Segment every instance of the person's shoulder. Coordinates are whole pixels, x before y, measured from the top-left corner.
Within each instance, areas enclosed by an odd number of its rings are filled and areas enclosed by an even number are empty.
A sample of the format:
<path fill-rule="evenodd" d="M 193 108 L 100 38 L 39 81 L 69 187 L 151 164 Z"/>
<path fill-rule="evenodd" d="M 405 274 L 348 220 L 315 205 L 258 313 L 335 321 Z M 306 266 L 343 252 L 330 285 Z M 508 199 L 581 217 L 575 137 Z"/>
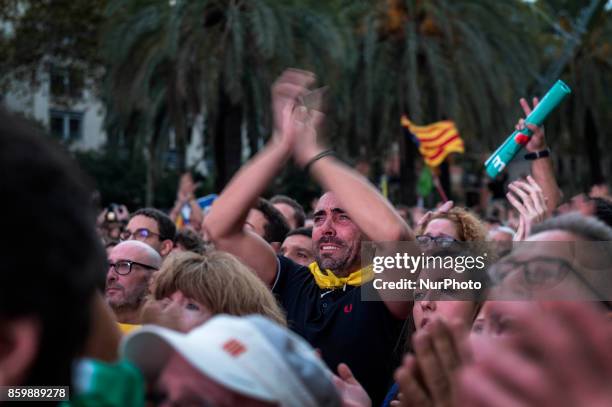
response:
<path fill-rule="evenodd" d="M 309 268 L 296 263 L 290 259 L 281 255 L 277 255 L 278 267 L 276 278 L 273 285 L 273 292 L 279 294 L 291 292 L 302 289 L 310 282 L 312 281 L 312 277 Z"/>
<path fill-rule="evenodd" d="M 308 267 L 301 265 L 286 257 L 281 255 L 277 255 L 279 263 L 279 271 L 282 273 L 301 274 L 305 274 L 309 275 L 310 271 Z"/>

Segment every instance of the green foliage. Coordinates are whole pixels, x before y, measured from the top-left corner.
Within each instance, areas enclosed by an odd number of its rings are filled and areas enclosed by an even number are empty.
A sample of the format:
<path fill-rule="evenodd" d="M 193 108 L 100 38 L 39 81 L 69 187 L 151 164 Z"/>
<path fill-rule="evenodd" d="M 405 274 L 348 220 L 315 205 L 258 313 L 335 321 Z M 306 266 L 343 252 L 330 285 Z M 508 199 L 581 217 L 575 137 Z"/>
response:
<path fill-rule="evenodd" d="M 46 64 L 58 64 L 84 72 L 88 78 L 99 79 L 101 64 L 98 46 L 99 31 L 103 20 L 103 10 L 107 0 L 0 0 L 0 21 L 12 29 L 3 30 L 0 42 L 0 79 L 19 79 L 36 84 L 41 65 L 46 68 Z"/>
<path fill-rule="evenodd" d="M 507 112 L 534 79 L 538 64 L 537 54 L 524 27 L 529 23 L 515 24 L 523 19 L 520 14 L 524 9 L 520 1 L 500 2 L 478 1 L 431 1 L 399 0 L 388 2 L 379 1 L 362 17 L 357 35 L 360 57 L 353 83 L 349 118 L 355 123 L 344 127 L 351 130 L 350 138 L 345 132 L 338 137 L 346 143 L 354 143 L 355 139 L 369 151 L 381 154 L 400 134 L 398 117 L 405 112 L 416 123 L 428 123 L 447 118 L 456 121 L 472 152 L 494 147 L 498 141 L 500 128 L 508 129 L 515 117 Z"/>
<path fill-rule="evenodd" d="M 167 139 L 164 125 L 175 130 L 179 158 L 183 155 L 193 117 L 203 112 L 207 121 L 207 132 L 218 145 L 220 138 L 226 138 L 229 143 L 240 143 L 240 135 L 225 134 L 228 130 L 219 119 L 231 111 L 242 112 L 251 145 L 256 145 L 270 134 L 269 90 L 274 79 L 287 66 L 305 66 L 318 72 L 326 82 L 332 82 L 332 76 L 340 77 L 346 56 L 342 33 L 337 29 L 333 18 L 319 10 L 312 10 L 297 1 L 255 0 L 247 2 L 227 1 L 177 1 L 172 5 L 168 2 L 110 0 L 106 11 L 107 21 L 102 49 L 107 67 L 105 97 L 108 113 L 106 126 L 112 141 L 122 136 L 122 130 L 130 126 L 134 152 L 148 148 L 150 165 L 156 166 L 149 178 L 160 172 L 159 153 Z M 222 157 L 216 163 L 219 174 L 219 166 L 236 167 L 235 159 L 240 159 L 239 154 L 232 160 Z"/>
<path fill-rule="evenodd" d="M 298 202 L 304 207 L 306 212 L 310 211 L 311 204 L 312 200 L 319 197 L 322 193 L 321 188 L 302 170 L 294 166 L 287 166 L 278 177 L 277 176 L 266 192 L 265 196 L 269 198 L 276 194 L 280 194 L 290 196 Z"/>
<path fill-rule="evenodd" d="M 539 47 L 546 51 L 544 62 L 554 68 L 569 48 L 565 41 L 572 45 L 571 38 L 576 39 L 577 45 L 570 50 L 572 57 L 564 66 L 559 67 L 563 72 L 562 77 L 572 88 L 571 103 L 563 104 L 554 124 L 556 132 L 553 139 L 566 153 L 576 153 L 576 141 L 586 139 L 584 122 L 587 112 L 592 112 L 597 132 L 606 135 L 612 121 L 612 112 L 609 107 L 612 103 L 612 95 L 608 90 L 612 85 L 612 12 L 604 10 L 605 0 L 595 1 L 596 7 L 590 21 L 584 21 L 585 26 L 580 26 L 583 11 L 593 2 L 581 2 L 566 0 L 547 0 L 539 2 L 532 7 L 540 19 L 540 30 L 547 33 Z M 542 78 L 546 82 L 551 82 L 556 78 Z"/>
<path fill-rule="evenodd" d="M 75 153 L 75 157 L 81 168 L 94 180 L 95 186 L 101 197 L 101 203 L 103 207 L 113 203 L 125 204 L 131 212 L 132 211 L 145 206 L 145 186 L 144 182 L 146 169 L 144 159 L 140 157 L 132 157 L 117 155 L 109 151 L 83 152 Z M 160 176 L 156 197 L 153 206 L 160 208 L 171 208 L 176 197 L 176 190 L 178 183 L 179 175 L 176 171 L 166 170 Z"/>
<path fill-rule="evenodd" d="M 106 108 L 107 152 L 80 156 L 98 181 L 107 201 L 132 199 L 137 207 L 147 199 L 167 206 L 166 181 L 173 177 L 164 160 L 171 128 L 175 135 L 178 171 L 185 167 L 183 157 L 195 116 L 205 116 L 208 162 L 215 162 L 214 174 L 240 163 L 239 148 L 215 158 L 216 145 L 241 142 L 239 130 L 244 125 L 252 152 L 268 138 L 271 130 L 270 87 L 283 68 L 293 66 L 316 71 L 320 83 L 330 85 L 327 140 L 344 156 L 355 157 L 365 155 L 378 166 L 391 144 L 402 137 L 398 119 L 403 112 L 419 124 L 449 118 L 455 121 L 467 144 L 466 151 L 474 156 L 496 147 L 522 113 L 517 102 L 519 97 L 541 92 L 552 79 L 541 76 L 558 65 L 575 93 L 547 123 L 547 137 L 556 150 L 576 154 L 592 129 L 602 137 L 593 141 L 603 150 L 611 123 L 612 21 L 604 0 L 540 0 L 530 3 L 519 0 L 498 1 L 482 0 L 200 0 L 196 1 L 126 0 L 0 0 L 0 19 L 15 29 L 0 36 L 0 77 L 33 80 L 40 65 L 57 64 L 82 71 L 86 78 L 98 78 L 103 67 L 102 97 Z M 314 191 L 289 169 L 275 188 L 282 192 L 289 192 L 306 202 Z M 580 25 L 580 15 L 594 1 L 598 4 L 596 14 L 585 27 Z M 239 125 L 225 126 L 223 117 L 232 117 Z M 563 62 L 568 49 L 572 58 Z M 572 49 L 570 40 L 580 39 Z M 583 125 L 587 116 L 592 126 Z"/>

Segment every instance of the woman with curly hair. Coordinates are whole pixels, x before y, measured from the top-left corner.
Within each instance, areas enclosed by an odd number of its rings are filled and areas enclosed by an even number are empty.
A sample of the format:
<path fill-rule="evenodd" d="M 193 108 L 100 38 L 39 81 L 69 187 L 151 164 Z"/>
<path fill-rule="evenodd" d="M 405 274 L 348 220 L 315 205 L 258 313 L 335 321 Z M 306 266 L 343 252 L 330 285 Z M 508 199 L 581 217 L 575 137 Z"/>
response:
<path fill-rule="evenodd" d="M 474 212 L 464 208 L 452 207 L 452 202 L 444 205 L 436 212 L 428 212 L 419 223 L 416 229 L 417 240 L 422 243 L 427 243 L 434 241 L 440 243 L 458 241 L 477 241 L 482 242 L 486 240 L 487 231 L 485 225 Z"/>
<path fill-rule="evenodd" d="M 482 252 L 483 247 L 487 232 L 483 222 L 474 213 L 467 209 L 452 207 L 453 203 L 449 201 L 441 206 L 436 212 L 427 212 L 418 223 L 415 230 L 417 242 L 422 246 L 427 246 L 426 250 L 431 250 L 432 255 L 444 257 L 475 256 Z M 482 304 L 480 297 L 485 290 L 479 292 L 472 298 L 463 291 L 451 290 L 426 290 L 416 289 L 414 293 L 414 302 L 412 311 L 413 333 L 425 330 L 426 326 L 437 319 L 455 323 L 461 322 L 470 327 L 476 317 Z M 427 275 L 420 274 L 418 279 L 429 279 L 440 281 L 450 277 L 464 281 L 468 279 L 474 279 L 478 281 L 486 288 L 488 284 L 488 278 L 485 270 L 474 269 L 469 273 L 456 273 L 454 269 L 440 268 L 425 269 Z M 383 407 L 399 405 L 398 398 L 399 386 L 396 382 L 390 389 L 383 403 Z M 413 334 L 408 334 L 406 346 L 410 353 L 415 352 L 412 346 Z M 461 245 L 454 245 L 453 242 L 476 242 L 475 244 Z M 414 355 L 408 357 L 414 359 Z"/>

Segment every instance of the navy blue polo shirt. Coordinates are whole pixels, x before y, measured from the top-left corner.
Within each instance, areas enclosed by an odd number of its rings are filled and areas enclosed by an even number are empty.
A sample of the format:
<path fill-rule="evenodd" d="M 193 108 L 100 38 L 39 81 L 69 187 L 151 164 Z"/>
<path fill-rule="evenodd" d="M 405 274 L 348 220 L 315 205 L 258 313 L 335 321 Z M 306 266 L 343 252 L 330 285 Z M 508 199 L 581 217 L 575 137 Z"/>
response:
<path fill-rule="evenodd" d="M 400 338 L 404 321 L 396 319 L 389 311 L 383 301 L 361 301 L 362 287 L 348 286 L 336 290 L 319 289 L 309 269 L 279 255 L 279 271 L 272 290 L 286 311 L 289 328 L 303 337 L 314 347 L 320 349 L 323 359 L 332 371 L 336 372 L 339 363 L 346 363 L 371 397 L 374 405 L 380 405 L 392 381 L 393 372 L 399 363 L 404 344 Z"/>

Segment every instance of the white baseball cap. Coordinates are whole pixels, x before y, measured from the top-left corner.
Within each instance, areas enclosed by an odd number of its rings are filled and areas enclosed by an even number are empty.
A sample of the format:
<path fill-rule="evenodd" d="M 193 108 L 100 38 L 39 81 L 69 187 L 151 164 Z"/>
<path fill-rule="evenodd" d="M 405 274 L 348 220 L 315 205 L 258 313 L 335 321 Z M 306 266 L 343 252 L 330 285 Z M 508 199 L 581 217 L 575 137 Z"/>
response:
<path fill-rule="evenodd" d="M 304 339 L 259 314 L 242 317 L 218 315 L 186 334 L 153 325 L 145 326 L 125 337 L 121 345 L 122 356 L 137 365 L 148 380 L 154 380 L 165 366 L 173 350 L 177 352 L 204 375 L 227 388 L 249 397 L 264 401 L 275 402 L 287 407 L 318 406 L 324 407 L 341 406 L 341 401 L 332 381 L 332 374 L 323 362 L 319 359 L 314 350 Z"/>

